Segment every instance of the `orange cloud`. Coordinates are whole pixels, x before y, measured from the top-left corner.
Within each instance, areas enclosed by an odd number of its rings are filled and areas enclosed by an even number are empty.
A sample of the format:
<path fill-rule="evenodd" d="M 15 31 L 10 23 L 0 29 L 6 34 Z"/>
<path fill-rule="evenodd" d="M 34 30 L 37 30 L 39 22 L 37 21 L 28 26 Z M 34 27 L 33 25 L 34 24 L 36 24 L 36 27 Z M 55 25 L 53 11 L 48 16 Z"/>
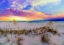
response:
<path fill-rule="evenodd" d="M 27 14 L 27 16 L 16 16 L 12 15 L 8 16 L 2 16 L 0 17 L 0 21 L 12 21 L 14 19 L 18 21 L 27 21 L 36 20 L 43 19 L 43 20 L 47 18 L 48 16 L 43 13 L 39 12 L 35 12 L 35 13 L 30 14 L 32 15 Z"/>
<path fill-rule="evenodd" d="M 8 10 L 4 12 L 8 14 L 3 14 L 5 13 L 1 14 L 4 16 L 0 16 L 0 21 L 13 21 L 14 18 L 16 21 L 25 21 L 38 20 L 45 20 L 51 18 L 49 19 L 54 18 L 60 18 L 64 17 L 64 14 L 60 14 L 52 15 L 47 15 L 41 12 L 39 12 L 33 11 L 35 12 L 31 11 L 24 11 L 26 10 L 19 11 L 15 10 L 17 11 L 14 10 L 10 11 L 11 10 Z M 12 16 L 11 14 L 12 12 Z M 13 14 L 13 12 L 14 12 L 14 13 Z"/>
<path fill-rule="evenodd" d="M 64 13 L 62 14 L 51 15 L 50 18 L 63 18 L 64 17 Z"/>

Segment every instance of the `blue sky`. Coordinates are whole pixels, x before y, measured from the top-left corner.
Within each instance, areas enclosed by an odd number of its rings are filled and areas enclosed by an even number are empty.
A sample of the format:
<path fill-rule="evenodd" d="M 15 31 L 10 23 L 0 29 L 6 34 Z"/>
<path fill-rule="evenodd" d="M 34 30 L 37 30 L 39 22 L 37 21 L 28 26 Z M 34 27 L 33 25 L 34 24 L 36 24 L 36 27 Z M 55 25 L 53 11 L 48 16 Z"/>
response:
<path fill-rule="evenodd" d="M 2 10 L 4 10 L 10 7 L 10 6 L 7 0 L 4 2 L 1 0 L 0 1 L 0 10 L 4 9 Z"/>
<path fill-rule="evenodd" d="M 62 0 L 61 3 L 57 4 L 59 5 L 52 6 L 52 4 L 48 4 L 43 6 L 40 6 L 39 9 L 37 8 L 34 9 L 41 12 L 54 14 L 63 13 L 64 11 L 64 0 Z"/>
<path fill-rule="evenodd" d="M 16 20 L 34 20 L 35 19 L 35 20 L 43 19 L 44 20 L 49 18 L 51 19 L 51 18 L 54 18 L 57 19 L 57 18 L 64 18 L 64 0 L 0 0 L 0 20 L 8 20 L 9 19 L 11 20 L 12 19 L 13 20 L 13 19 L 16 19 Z M 12 9 L 12 11 L 6 9 Z M 4 11 L 4 10 L 7 10 L 7 11 Z M 4 17 L 1 17 L 1 16 L 4 16 Z M 15 11 L 15 14 L 14 14 Z M 23 13 L 24 13 L 24 16 Z M 8 17 L 8 16 L 10 16 Z M 8 11 L 9 11 L 9 12 Z M 24 12 L 25 11 L 25 12 Z M 4 12 L 5 12 L 5 13 Z M 17 17 L 16 17 L 17 16 Z M 12 18 L 13 17 L 13 18 Z"/>
<path fill-rule="evenodd" d="M 35 8 L 33 10 L 40 12 L 48 13 L 55 14 L 63 13 L 64 11 L 64 0 L 59 0 L 58 2 L 58 0 L 55 2 L 51 2 L 54 0 L 50 1 L 52 0 L 49 0 L 49 3 L 46 2 L 48 1 L 40 0 L 42 2 L 48 3 L 46 5 L 42 3 L 41 5 L 40 2 L 36 3 L 36 0 L 34 2 L 34 4 L 28 0 L 29 1 L 25 0 L 26 1 L 23 0 L 15 1 L 15 3 L 13 4 L 14 1 L 12 0 L 0 0 L 0 10 L 4 10 L 8 8 L 11 8 L 11 5 L 13 5 L 12 8 L 18 8 L 22 10 L 30 10 L 31 8 Z M 55 4 L 58 3 L 57 5 Z M 18 4 L 17 5 L 17 3 L 18 3 Z M 18 7 L 18 5 L 19 5 L 19 6 Z M 34 5 L 36 6 L 33 6 Z"/>

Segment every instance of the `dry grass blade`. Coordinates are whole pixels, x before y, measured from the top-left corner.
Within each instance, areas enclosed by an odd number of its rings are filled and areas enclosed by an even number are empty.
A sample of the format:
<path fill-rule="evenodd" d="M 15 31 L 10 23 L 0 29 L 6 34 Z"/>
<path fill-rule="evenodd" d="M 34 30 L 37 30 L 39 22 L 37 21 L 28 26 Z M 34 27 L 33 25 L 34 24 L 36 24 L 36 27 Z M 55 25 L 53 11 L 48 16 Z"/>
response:
<path fill-rule="evenodd" d="M 54 23 L 51 21 L 46 25 L 49 27 Z"/>
<path fill-rule="evenodd" d="M 13 19 L 14 26 L 15 25 L 17 25 L 17 23 L 15 19 Z"/>

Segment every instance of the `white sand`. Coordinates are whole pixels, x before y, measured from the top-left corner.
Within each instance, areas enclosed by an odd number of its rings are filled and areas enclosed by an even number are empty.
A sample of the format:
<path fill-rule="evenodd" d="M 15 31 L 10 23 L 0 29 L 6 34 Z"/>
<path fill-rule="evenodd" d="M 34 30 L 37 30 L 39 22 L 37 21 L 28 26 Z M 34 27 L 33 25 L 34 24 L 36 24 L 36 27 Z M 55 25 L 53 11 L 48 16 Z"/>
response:
<path fill-rule="evenodd" d="M 40 35 L 34 36 L 34 37 L 33 36 L 20 35 L 21 38 L 25 39 L 22 41 L 21 42 L 23 45 L 55 45 L 56 44 L 56 45 L 64 45 L 64 44 L 62 44 L 64 41 L 63 41 L 64 39 L 63 38 L 64 36 L 62 35 L 62 36 L 54 35 L 52 33 L 48 33 L 49 36 L 48 36 L 50 40 L 49 44 L 46 43 L 43 43 L 41 42 L 41 36 Z M 12 29 L 18 29 L 18 26 L 20 29 L 27 29 L 28 30 L 29 29 L 39 28 L 39 27 L 42 27 L 47 25 L 47 22 L 45 23 L 44 21 L 43 23 L 25 23 L 25 22 L 19 22 L 17 23 L 17 26 L 14 25 L 13 22 L 2 22 L 0 23 L 0 28 L 4 29 L 5 27 L 6 29 L 12 28 Z M 17 37 L 15 37 L 15 35 L 12 35 L 12 38 L 10 34 L 7 35 L 8 38 L 11 40 L 10 42 L 6 42 L 7 39 L 6 37 L 0 38 L 0 44 L 3 43 L 4 45 L 11 45 L 13 39 L 13 44 L 12 45 L 17 45 L 16 41 L 18 36 L 17 34 Z M 60 22 L 54 22 L 53 25 L 51 26 L 51 28 L 58 30 L 59 33 L 61 33 L 64 32 L 64 23 L 62 22 L 60 23 Z M 6 43 L 5 42 L 6 42 Z"/>

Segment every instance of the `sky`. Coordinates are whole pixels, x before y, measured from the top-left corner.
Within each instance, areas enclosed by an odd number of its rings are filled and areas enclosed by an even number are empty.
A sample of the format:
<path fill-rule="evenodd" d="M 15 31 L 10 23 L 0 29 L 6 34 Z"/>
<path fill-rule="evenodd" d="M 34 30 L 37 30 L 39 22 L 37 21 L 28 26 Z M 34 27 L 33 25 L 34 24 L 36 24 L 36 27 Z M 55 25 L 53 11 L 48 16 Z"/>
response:
<path fill-rule="evenodd" d="M 51 19 L 55 19 L 58 18 L 56 19 L 61 18 L 63 19 L 64 17 L 64 0 L 0 0 L 0 21 L 13 21 L 13 19 L 17 20 L 18 21 L 26 21 L 39 20 L 44 20 Z"/>

